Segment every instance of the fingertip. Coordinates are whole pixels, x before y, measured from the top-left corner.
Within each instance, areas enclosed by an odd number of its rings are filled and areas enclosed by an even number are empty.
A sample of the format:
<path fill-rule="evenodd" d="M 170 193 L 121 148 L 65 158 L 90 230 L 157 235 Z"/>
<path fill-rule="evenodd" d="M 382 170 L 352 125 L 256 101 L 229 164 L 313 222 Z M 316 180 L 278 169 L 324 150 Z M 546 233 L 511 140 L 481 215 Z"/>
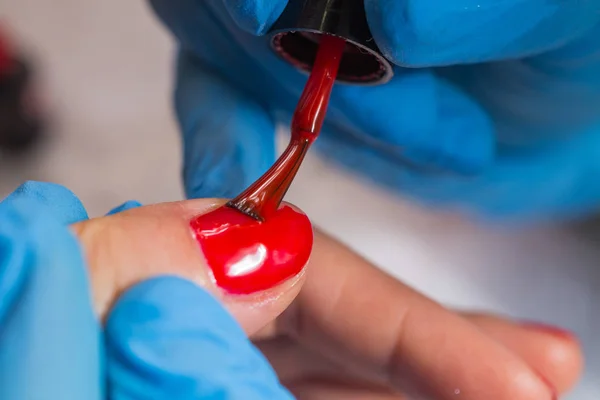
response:
<path fill-rule="evenodd" d="M 550 347 L 547 354 L 548 359 L 547 364 L 551 371 L 557 371 L 554 373 L 548 372 L 548 377 L 552 382 L 556 382 L 556 388 L 562 393 L 566 392 L 574 387 L 580 379 L 582 375 L 584 364 L 584 356 L 580 345 L 575 342 L 555 342 Z"/>
<path fill-rule="evenodd" d="M 536 341 L 543 350 L 539 364 L 538 371 L 562 393 L 572 389 L 581 377 L 585 361 L 582 347 L 576 336 L 564 330 L 547 325 L 528 323 L 521 326 L 537 337 Z"/>
<path fill-rule="evenodd" d="M 295 208 L 285 205 L 263 222 L 258 222 L 235 209 L 227 206 L 217 208 L 203 215 L 197 215 L 190 221 L 190 227 L 211 273 L 212 282 L 216 285 L 219 298 L 242 325 L 247 334 L 251 335 L 272 321 L 284 311 L 297 295 L 304 281 L 306 266 L 313 246 L 313 232 L 311 223 L 307 216 Z"/>
<path fill-rule="evenodd" d="M 461 0 L 450 2 L 435 0 L 416 1 L 412 0 L 372 0 L 366 2 L 366 8 L 375 39 L 386 56 L 400 65 L 411 67 L 428 67 L 473 62 L 484 56 L 481 52 L 486 51 L 485 56 L 489 56 L 491 49 L 512 43 L 519 30 L 513 29 L 506 29 L 503 23 L 500 30 L 497 23 L 497 16 L 502 14 L 496 6 L 488 13 L 489 4 L 477 5 L 467 0 Z M 480 35 L 483 30 L 490 32 L 488 35 Z M 481 42 L 485 42 L 487 46 L 483 50 Z"/>
<path fill-rule="evenodd" d="M 519 323 L 515 323 L 497 316 L 482 314 L 466 314 L 467 318 L 493 338 L 521 358 L 546 382 L 560 393 L 564 393 L 573 387 L 581 377 L 584 361 L 584 357 L 581 346 L 576 336 L 570 332 L 551 325 L 528 321 Z"/>
<path fill-rule="evenodd" d="M 29 199 L 46 208 L 46 212 L 64 224 L 69 224 L 88 219 L 87 213 L 82 203 L 76 195 L 64 186 L 57 184 L 45 182 L 29 181 L 20 186 L 3 201 L 3 203 L 11 203 L 18 200 L 25 199 Z"/>
<path fill-rule="evenodd" d="M 74 266 L 84 273 L 83 262 L 80 250 L 74 236 L 69 232 L 64 221 L 65 214 L 57 216 L 53 211 L 52 204 L 46 203 L 52 201 L 55 195 L 61 196 L 68 195 L 74 196 L 70 191 L 59 185 L 32 185 L 26 184 L 21 186 L 22 192 L 15 192 L 13 196 L 0 204 L 0 218 L 2 225 L 0 232 L 4 231 L 4 238 L 9 238 L 12 243 L 22 243 L 22 249 L 18 252 L 22 257 L 22 261 L 27 264 L 38 263 L 41 257 L 48 265 L 39 272 L 47 273 L 49 268 L 53 266 L 56 268 L 50 276 L 54 278 L 60 275 L 60 271 L 67 271 Z M 71 199 L 67 198 L 63 204 L 58 204 L 57 207 L 66 206 L 70 209 Z M 61 198 L 56 198 L 57 202 L 61 203 Z M 80 203 L 75 196 L 76 203 Z M 37 192 L 37 188 L 43 191 Z M 33 194 L 29 190 L 33 190 Z"/>
<path fill-rule="evenodd" d="M 595 2 L 556 3 L 539 0 L 528 0 L 498 1 L 484 0 L 476 2 L 469 0 L 444 1 L 436 0 L 366 0 L 365 5 L 370 26 L 376 41 L 386 56 L 401 65 L 416 67 L 438 66 L 481 62 L 525 56 L 554 48 L 579 35 L 598 21 Z"/>
<path fill-rule="evenodd" d="M 214 273 L 192 227 L 191 222 L 223 205 L 224 200 L 211 199 L 197 199 L 178 202 L 166 203 L 136 208 L 108 217 L 89 220 L 73 227 L 86 254 L 92 278 L 94 301 L 98 313 L 103 319 L 123 292 L 143 281 L 159 276 L 179 276 L 190 280 L 211 293 L 233 316 L 247 334 L 252 334 L 275 319 L 291 302 L 298 293 L 304 279 L 303 271 L 270 288 L 247 294 L 233 294 L 217 284 Z M 159 280 L 159 287 L 141 285 L 138 290 L 146 289 L 149 296 L 153 293 L 160 293 L 159 288 L 172 286 L 179 281 Z M 194 303 L 193 299 L 185 300 L 182 296 L 191 296 L 190 290 L 182 290 L 182 294 L 168 299 L 167 305 L 181 302 L 182 307 Z M 193 308 L 189 313 L 202 311 Z M 246 233 L 251 240 L 253 235 Z"/>
<path fill-rule="evenodd" d="M 277 20 L 287 4 L 287 0 L 224 0 L 225 3 L 232 17 L 241 28 L 251 33 L 259 35 L 265 34 Z"/>

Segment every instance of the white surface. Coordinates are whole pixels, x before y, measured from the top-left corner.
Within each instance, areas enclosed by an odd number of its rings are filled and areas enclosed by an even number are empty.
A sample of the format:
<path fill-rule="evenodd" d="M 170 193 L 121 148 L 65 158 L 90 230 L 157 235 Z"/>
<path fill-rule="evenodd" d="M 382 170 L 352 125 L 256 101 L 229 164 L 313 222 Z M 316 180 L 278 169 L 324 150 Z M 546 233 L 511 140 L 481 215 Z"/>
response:
<path fill-rule="evenodd" d="M 25 179 L 47 180 L 64 184 L 80 195 L 91 215 L 99 215 L 122 201 L 135 198 L 147 203 L 181 198 L 179 175 L 179 143 L 170 110 L 171 51 L 169 39 L 150 15 L 143 2 L 112 0 L 17 0 L 1 6 L 0 13 L 20 35 L 21 40 L 44 62 L 46 83 L 58 118 L 55 122 L 56 140 L 33 164 L 15 165 L 0 164 L 0 198 Z M 600 286 L 600 234 L 555 228 L 526 232 L 495 232 L 461 222 L 451 216 L 436 215 L 416 209 L 380 191 L 365 188 L 362 184 L 312 158 L 290 194 L 290 200 L 299 205 L 319 224 L 375 262 L 438 300 L 460 307 L 495 310 L 522 318 L 552 322 L 574 330 L 583 338 L 588 358 L 588 370 L 584 381 L 568 399 L 583 400 L 600 400 L 600 348 L 598 344 L 600 295 L 594 289 Z"/>

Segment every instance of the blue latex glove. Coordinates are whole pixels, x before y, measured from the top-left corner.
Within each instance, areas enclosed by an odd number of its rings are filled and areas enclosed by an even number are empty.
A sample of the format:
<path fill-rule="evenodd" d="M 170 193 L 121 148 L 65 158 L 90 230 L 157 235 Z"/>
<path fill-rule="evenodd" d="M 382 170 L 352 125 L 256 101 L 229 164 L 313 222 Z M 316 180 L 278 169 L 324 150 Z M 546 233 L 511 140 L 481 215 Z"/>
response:
<path fill-rule="evenodd" d="M 377 44 L 397 65 L 395 78 L 387 85 L 378 87 L 335 87 L 325 129 L 316 145 L 327 157 L 419 201 L 438 207 L 456 208 L 494 217 L 537 219 L 578 216 L 596 209 L 600 203 L 600 187 L 597 183 L 600 162 L 600 0 L 573 1 L 521 0 L 364 0 L 368 19 Z M 306 78 L 270 52 L 266 39 L 257 35 L 264 34 L 284 9 L 286 0 L 151 0 L 152 5 L 180 42 L 176 107 L 184 139 L 184 177 L 188 197 L 233 196 L 268 168 L 274 160 L 274 131 L 276 122 L 288 122 Z"/>
<path fill-rule="evenodd" d="M 212 296 L 193 284 L 180 278 L 166 277 L 151 279 L 132 288 L 118 300 L 107 320 L 103 343 L 101 330 L 93 311 L 85 263 L 76 239 L 66 225 L 87 218 L 85 209 L 73 194 L 61 186 L 32 182 L 24 185 L 0 204 L 0 400 L 98 400 L 108 398 L 115 400 L 152 400 L 292 399 L 280 385 L 270 366 L 248 340 L 239 326 Z M 134 201 L 112 210 L 118 212 L 140 205 Z"/>

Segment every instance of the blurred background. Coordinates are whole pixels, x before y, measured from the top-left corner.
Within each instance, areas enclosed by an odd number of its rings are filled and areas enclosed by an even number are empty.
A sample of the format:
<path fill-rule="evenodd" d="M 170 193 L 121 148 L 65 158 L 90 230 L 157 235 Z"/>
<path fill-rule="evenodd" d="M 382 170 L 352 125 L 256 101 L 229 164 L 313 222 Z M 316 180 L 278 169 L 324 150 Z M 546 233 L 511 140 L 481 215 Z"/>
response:
<path fill-rule="evenodd" d="M 181 199 L 180 152 L 177 128 L 171 111 L 172 43 L 143 1 L 93 0 L 3 0 L 0 6 L 0 25 L 35 68 L 34 86 L 38 107 L 48 116 L 46 137 L 34 149 L 18 155 L 0 149 L 0 199 L 25 180 L 53 181 L 67 186 L 81 198 L 91 216 L 98 216 L 130 198 L 149 203 Z M 515 232 L 472 224 L 452 216 L 421 209 L 336 169 L 324 161 L 313 157 L 308 160 L 288 199 L 303 208 L 316 223 L 378 265 L 437 300 L 454 307 L 491 310 L 526 320 L 537 320 L 560 325 L 577 333 L 583 341 L 587 357 L 587 372 L 582 383 L 568 398 L 575 400 L 600 400 L 600 230 L 595 220 L 575 226 L 545 226 Z"/>

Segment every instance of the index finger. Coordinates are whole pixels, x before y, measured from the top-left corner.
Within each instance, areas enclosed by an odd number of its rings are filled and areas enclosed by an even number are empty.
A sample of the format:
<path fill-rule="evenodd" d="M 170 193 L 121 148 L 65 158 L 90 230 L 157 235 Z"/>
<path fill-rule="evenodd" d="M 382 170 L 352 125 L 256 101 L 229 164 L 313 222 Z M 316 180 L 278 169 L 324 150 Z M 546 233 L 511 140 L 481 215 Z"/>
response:
<path fill-rule="evenodd" d="M 135 208 L 113 215 L 85 221 L 72 226 L 85 254 L 90 273 L 94 305 L 99 316 L 104 319 L 117 299 L 129 288 L 143 281 L 157 276 L 172 275 L 191 280 L 217 297 L 238 321 L 247 334 L 252 334 L 275 319 L 290 303 L 301 288 L 304 278 L 304 264 L 300 271 L 293 270 L 293 274 L 268 287 L 262 286 L 253 292 L 231 292 L 218 283 L 204 248 L 199 244 L 191 223 L 204 214 L 209 214 L 225 201 L 214 199 L 199 199 L 180 202 L 166 203 Z M 279 237 L 296 234 L 294 221 L 282 220 Z M 286 253 L 290 255 L 277 265 L 279 271 L 287 269 L 285 264 L 296 259 L 296 253 Z M 261 263 L 257 269 L 249 269 L 251 275 L 245 275 L 245 269 L 233 278 L 252 279 L 251 273 L 260 270 Z M 243 250 L 247 243 L 231 242 L 234 249 Z M 245 232 L 248 238 L 256 237 L 259 244 L 264 246 L 256 232 Z M 247 258 L 242 257 L 240 264 Z"/>
<path fill-rule="evenodd" d="M 282 317 L 280 328 L 308 347 L 336 360 L 337 364 L 358 372 L 377 371 L 388 378 L 390 384 L 406 393 L 434 399 L 454 399 L 459 394 L 463 400 L 540 400 L 554 398 L 553 390 L 521 359 L 484 334 L 481 330 L 382 272 L 340 244 L 322 234 L 317 234 L 305 286 L 295 302 Z"/>

